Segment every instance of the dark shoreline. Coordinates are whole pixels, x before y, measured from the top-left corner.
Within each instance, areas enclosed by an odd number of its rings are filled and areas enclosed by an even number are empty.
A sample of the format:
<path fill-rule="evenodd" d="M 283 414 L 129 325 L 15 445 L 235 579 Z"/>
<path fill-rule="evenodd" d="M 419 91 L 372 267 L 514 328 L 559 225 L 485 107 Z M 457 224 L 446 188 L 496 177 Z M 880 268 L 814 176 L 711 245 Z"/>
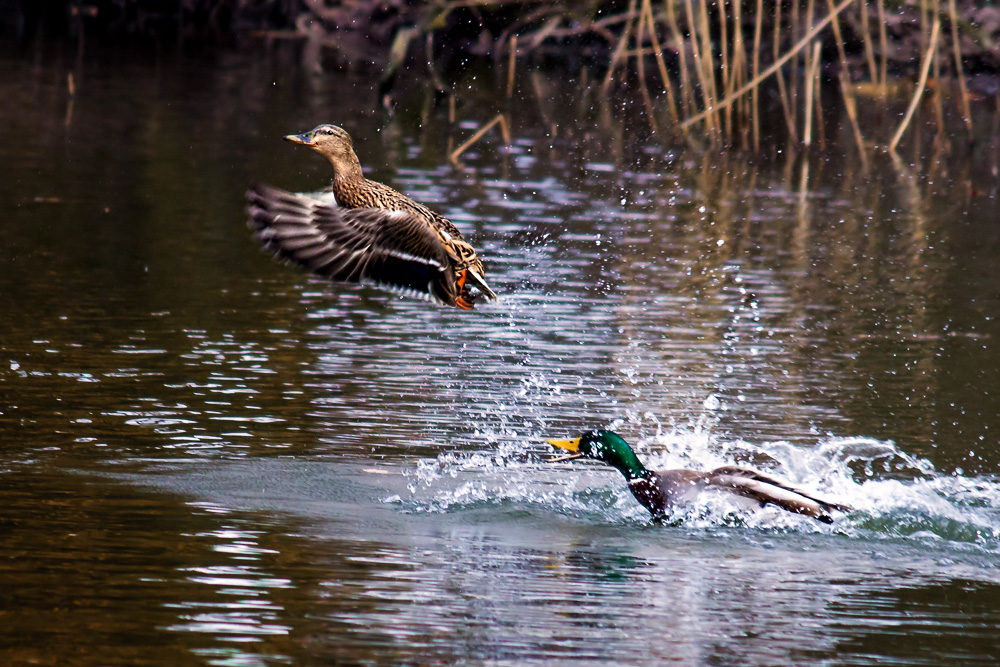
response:
<path fill-rule="evenodd" d="M 544 57 L 609 63 L 623 32 L 635 29 L 645 1 L 542 3 L 536 0 L 416 2 L 355 0 L 328 7 L 322 2 L 292 2 L 288 0 L 261 0 L 241 6 L 226 0 L 125 0 L 0 0 L 0 37 L 12 38 L 24 45 L 40 38 L 78 39 L 155 44 L 183 44 L 192 49 L 229 49 L 247 39 L 299 41 L 321 40 L 333 59 L 389 63 L 394 42 L 432 35 L 435 58 L 444 55 L 505 57 L 514 37 L 519 56 L 535 53 Z M 841 39 L 854 80 L 863 79 L 865 28 L 873 36 L 874 57 L 881 58 L 880 25 L 885 24 L 885 55 L 891 72 L 900 75 L 914 72 L 927 35 L 920 35 L 936 4 L 946 32 L 952 30 L 949 2 L 927 2 L 931 11 L 921 16 L 915 7 L 896 0 L 858 0 L 843 13 Z M 1000 73 L 1000 8 L 966 0 L 956 3 L 954 19 L 965 73 Z M 773 3 L 763 3 L 762 32 L 783 31 L 783 41 L 801 38 L 803 28 L 818 23 L 829 10 L 826 2 L 785 2 L 782 15 L 776 15 Z M 755 1 L 721 5 L 696 0 L 690 21 L 700 22 L 697 12 L 703 6 L 717 48 L 723 41 L 719 21 L 739 9 L 744 43 L 751 41 L 757 26 Z M 660 48 L 670 61 L 679 57 L 680 48 L 666 27 L 670 15 L 664 8 L 673 6 L 681 35 L 692 37 L 684 0 L 651 4 Z M 821 34 L 824 54 L 838 47 L 833 33 Z M 770 42 L 761 42 L 760 58 L 768 62 Z M 642 48 L 654 46 L 650 35 L 643 33 Z M 868 8 L 868 18 L 861 16 L 862 5 Z"/>
<path fill-rule="evenodd" d="M 255 3 L 161 0 L 71 2 L 67 0 L 0 0 L 0 34 L 18 37 L 6 43 L 36 59 L 58 51 L 70 67 L 68 86 L 73 95 L 73 69 L 100 52 L 157 57 L 170 53 L 222 62 L 235 52 L 266 52 L 305 79 L 319 79 L 332 72 L 350 71 L 370 82 L 370 105 L 392 111 L 404 86 L 427 85 L 452 117 L 464 94 L 458 86 L 471 67 L 489 72 L 501 94 L 493 121 L 504 132 L 519 97 L 537 97 L 530 72 L 544 69 L 565 71 L 595 108 L 611 102 L 639 107 L 642 129 L 664 142 L 704 149 L 737 148 L 756 155 L 777 148 L 824 150 L 828 135 L 839 132 L 852 143 L 864 168 L 876 152 L 896 153 L 918 131 L 937 144 L 937 155 L 982 138 L 984 117 L 996 117 L 1000 93 L 1000 8 L 927 0 L 924 12 L 895 0 L 800 0 L 775 6 L 759 2 L 721 3 L 709 0 L 628 0 L 598 3 L 454 0 L 442 2 L 345 2 L 333 7 L 317 1 L 259 0 Z"/>

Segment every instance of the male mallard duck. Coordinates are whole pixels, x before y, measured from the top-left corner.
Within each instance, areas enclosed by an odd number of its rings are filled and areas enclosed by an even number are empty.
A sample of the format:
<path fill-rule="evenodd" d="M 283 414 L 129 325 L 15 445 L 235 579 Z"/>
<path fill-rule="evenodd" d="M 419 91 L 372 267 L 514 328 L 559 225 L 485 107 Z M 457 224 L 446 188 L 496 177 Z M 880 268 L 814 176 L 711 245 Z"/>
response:
<path fill-rule="evenodd" d="M 473 285 L 492 301 L 498 298 L 485 281 L 483 266 L 472 247 L 450 221 L 388 186 L 365 178 L 350 136 L 342 128 L 332 125 L 320 125 L 307 133 L 285 136 L 286 140 L 311 147 L 329 160 L 335 172 L 330 190 L 339 206 L 359 213 L 337 209 L 333 203 L 318 197 L 288 193 L 272 188 L 257 188 L 250 193 L 252 225 L 267 245 L 281 256 L 331 278 L 356 281 L 365 279 L 407 292 L 415 292 L 464 309 L 471 309 L 475 298 L 470 289 Z"/>
<path fill-rule="evenodd" d="M 615 467 L 626 477 L 632 495 L 657 518 L 664 518 L 675 507 L 691 500 L 700 492 L 714 490 L 728 492 L 754 501 L 762 506 L 772 504 L 790 512 L 803 514 L 825 523 L 832 523 L 831 511 L 849 512 L 850 507 L 821 500 L 784 482 L 752 470 L 735 466 L 724 466 L 709 472 L 699 472 L 686 469 L 650 471 L 640 461 L 627 442 L 615 433 L 603 430 L 592 430 L 573 440 L 546 440 L 552 445 L 573 453 L 550 460 L 554 462 L 586 457 L 596 459 Z"/>

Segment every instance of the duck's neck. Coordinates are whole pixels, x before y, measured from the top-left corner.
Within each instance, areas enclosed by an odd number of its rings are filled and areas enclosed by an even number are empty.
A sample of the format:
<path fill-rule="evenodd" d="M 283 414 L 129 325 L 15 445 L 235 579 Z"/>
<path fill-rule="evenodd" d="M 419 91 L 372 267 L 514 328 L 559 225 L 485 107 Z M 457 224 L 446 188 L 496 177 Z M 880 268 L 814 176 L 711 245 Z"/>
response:
<path fill-rule="evenodd" d="M 348 159 L 339 159 L 332 156 L 328 158 L 334 170 L 333 186 L 335 190 L 339 187 L 347 187 L 362 183 L 365 179 L 360 162 L 353 153 Z"/>
<path fill-rule="evenodd" d="M 639 479 L 649 478 L 650 472 L 642 463 L 628 444 L 619 438 L 617 442 L 605 443 L 604 460 L 622 473 L 629 482 Z"/>

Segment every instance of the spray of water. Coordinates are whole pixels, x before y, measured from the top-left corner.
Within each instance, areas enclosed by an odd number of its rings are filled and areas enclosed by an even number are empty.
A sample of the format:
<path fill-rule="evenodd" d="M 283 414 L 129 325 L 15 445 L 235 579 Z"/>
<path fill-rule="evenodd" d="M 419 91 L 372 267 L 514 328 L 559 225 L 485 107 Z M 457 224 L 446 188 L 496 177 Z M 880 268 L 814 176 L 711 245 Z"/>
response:
<path fill-rule="evenodd" d="M 706 470 L 735 462 L 752 466 L 854 509 L 829 526 L 772 508 L 747 510 L 730 501 L 724 494 L 704 494 L 698 501 L 674 514 L 666 524 L 696 529 L 727 527 L 771 531 L 825 532 L 860 539 L 898 539 L 944 541 L 967 544 L 992 552 L 1000 552 L 1000 478 L 941 474 L 928 460 L 902 452 L 893 442 L 860 437 L 848 438 L 827 437 L 810 446 L 780 441 L 757 443 L 720 438 L 701 422 L 685 426 L 674 426 L 632 443 L 651 469 L 684 468 Z M 502 512 L 563 516 L 590 523 L 652 523 L 650 516 L 632 497 L 618 472 L 596 463 L 548 464 L 539 453 L 541 437 L 507 440 L 492 433 L 495 443 L 488 451 L 450 452 L 420 462 L 408 472 L 408 495 L 386 499 L 407 512 L 423 513 L 471 511 L 489 507 Z"/>

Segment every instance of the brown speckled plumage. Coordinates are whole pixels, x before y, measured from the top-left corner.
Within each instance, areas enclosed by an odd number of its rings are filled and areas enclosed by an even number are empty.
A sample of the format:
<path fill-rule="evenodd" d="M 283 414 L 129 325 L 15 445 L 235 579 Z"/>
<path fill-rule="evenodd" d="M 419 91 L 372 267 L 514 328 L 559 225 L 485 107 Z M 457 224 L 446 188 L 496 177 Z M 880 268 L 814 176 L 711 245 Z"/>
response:
<path fill-rule="evenodd" d="M 297 265 L 325 278 L 349 282 L 368 281 L 401 293 L 433 300 L 446 305 L 458 306 L 461 295 L 448 254 L 434 231 L 421 219 L 409 213 L 372 208 L 346 209 L 318 196 L 299 194 L 264 185 L 255 185 L 247 194 L 250 227 L 261 244 L 279 260 Z"/>
<path fill-rule="evenodd" d="M 484 268 L 472 246 L 466 242 L 457 228 L 447 219 L 388 186 L 365 178 L 351 138 L 343 129 L 333 125 L 320 125 L 310 132 L 285 136 L 287 140 L 311 147 L 329 160 L 334 170 L 331 190 L 340 206 L 349 209 L 373 209 L 404 212 L 419 220 L 435 233 L 447 257 L 459 294 L 450 305 L 471 309 L 475 297 L 469 286 L 474 286 L 492 301 L 497 298 L 486 282 Z M 399 251 L 412 253 L 412 249 L 401 247 Z"/>

